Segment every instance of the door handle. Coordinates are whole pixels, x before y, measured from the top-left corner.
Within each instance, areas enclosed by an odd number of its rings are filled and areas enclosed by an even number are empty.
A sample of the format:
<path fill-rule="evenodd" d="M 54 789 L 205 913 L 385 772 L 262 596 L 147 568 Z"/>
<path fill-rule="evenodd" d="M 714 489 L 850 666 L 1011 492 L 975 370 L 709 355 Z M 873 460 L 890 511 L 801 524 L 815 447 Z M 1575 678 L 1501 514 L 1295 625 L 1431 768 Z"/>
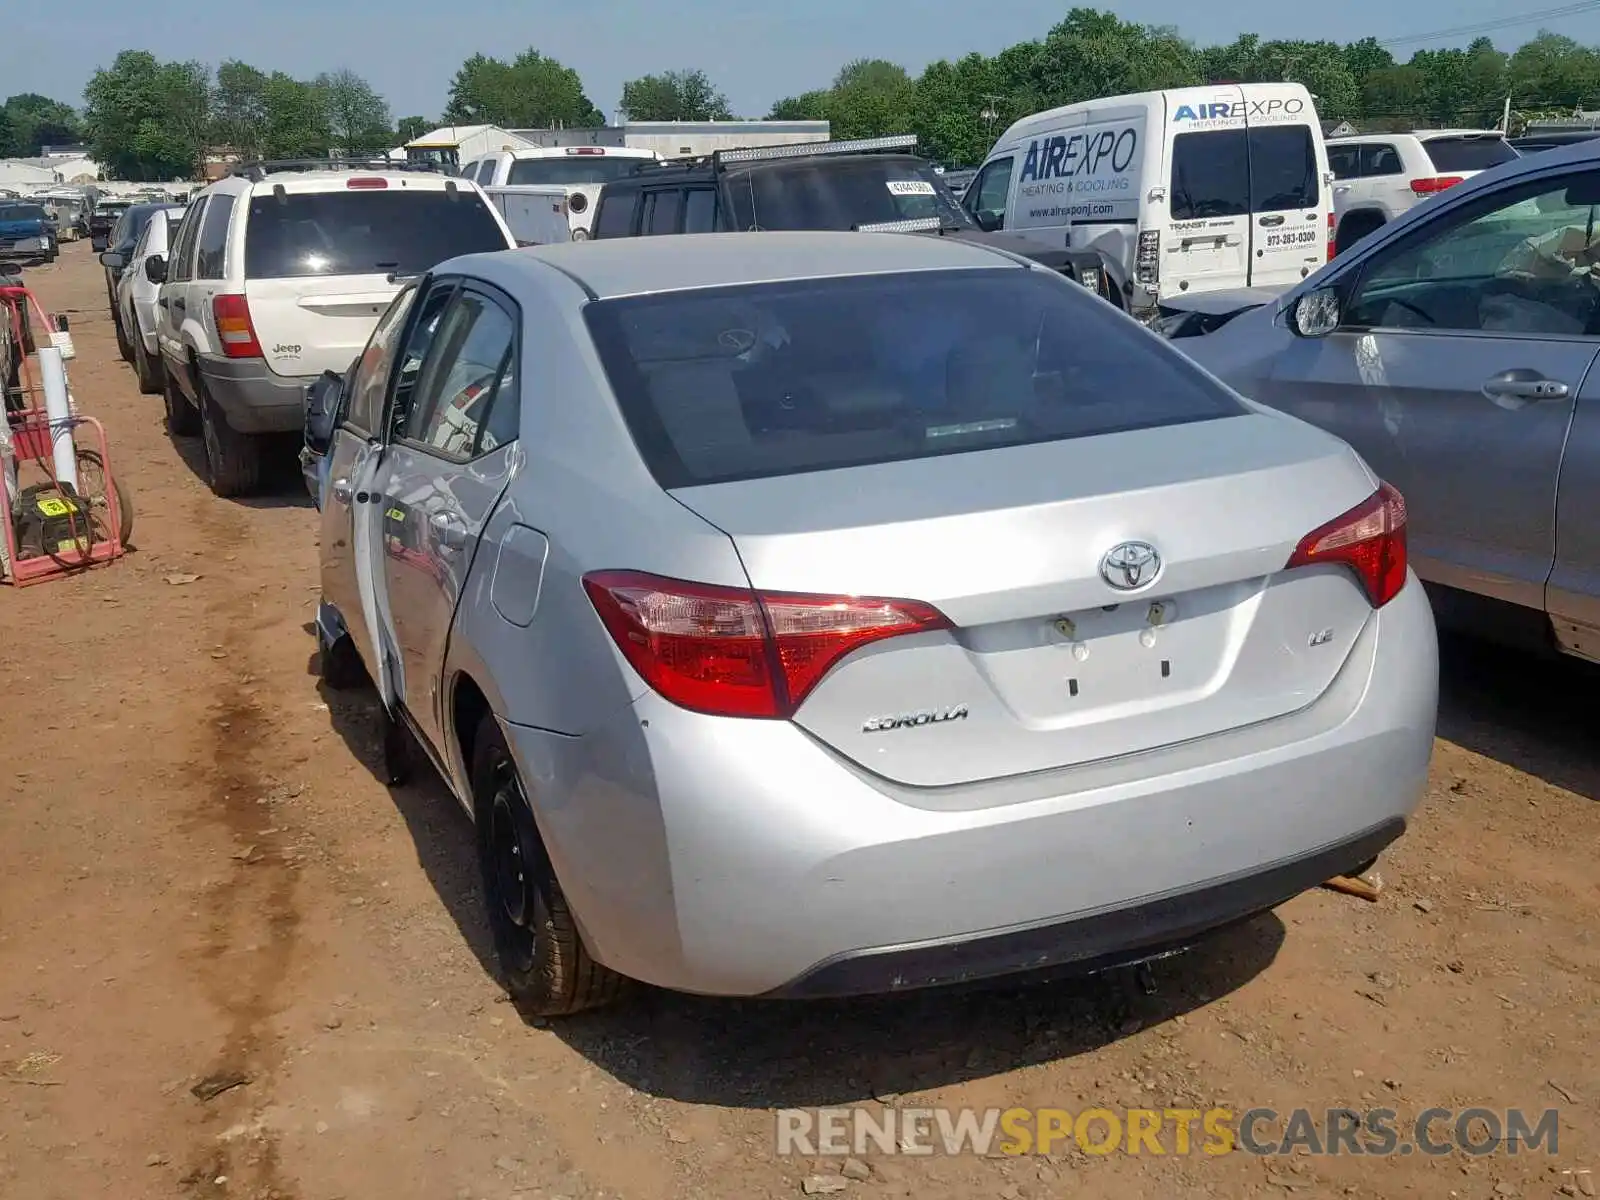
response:
<path fill-rule="evenodd" d="M 352 489 L 348 479 L 337 479 L 332 482 L 331 491 L 334 498 L 342 503 L 350 503 L 352 496 Z"/>
<path fill-rule="evenodd" d="M 466 539 L 466 529 L 460 519 L 448 512 L 436 512 L 428 519 L 437 543 L 443 549 L 454 551 L 464 546 Z"/>
<path fill-rule="evenodd" d="M 1282 225 L 1286 219 L 1280 215 L 1274 215 L 1272 216 L 1263 216 L 1258 219 L 1258 224 L 1263 227 L 1273 227 Z"/>
<path fill-rule="evenodd" d="M 166 298 L 158 298 L 157 302 L 158 306 L 165 309 L 170 308 L 170 301 Z"/>
<path fill-rule="evenodd" d="M 1351 189 L 1349 185 L 1342 185 L 1334 187 L 1334 194 L 1339 195 L 1348 194 Z"/>
<path fill-rule="evenodd" d="M 1546 378 L 1538 372 L 1530 369 L 1512 369 L 1493 376 L 1482 385 L 1482 392 L 1489 400 L 1503 407 L 1520 408 L 1530 404 L 1565 399 L 1571 390 L 1566 383 Z"/>

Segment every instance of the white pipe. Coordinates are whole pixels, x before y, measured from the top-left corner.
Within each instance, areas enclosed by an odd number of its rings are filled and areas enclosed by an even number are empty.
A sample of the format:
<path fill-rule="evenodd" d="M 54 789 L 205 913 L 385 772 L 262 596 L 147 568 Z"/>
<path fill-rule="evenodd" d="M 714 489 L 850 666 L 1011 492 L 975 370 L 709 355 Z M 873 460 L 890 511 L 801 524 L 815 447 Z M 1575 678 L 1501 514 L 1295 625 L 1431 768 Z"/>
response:
<path fill-rule="evenodd" d="M 58 347 L 40 345 L 36 351 L 45 398 L 45 406 L 50 429 L 56 481 L 69 484 L 77 491 L 79 484 L 76 468 L 76 450 L 72 434 L 72 411 L 62 353 Z"/>

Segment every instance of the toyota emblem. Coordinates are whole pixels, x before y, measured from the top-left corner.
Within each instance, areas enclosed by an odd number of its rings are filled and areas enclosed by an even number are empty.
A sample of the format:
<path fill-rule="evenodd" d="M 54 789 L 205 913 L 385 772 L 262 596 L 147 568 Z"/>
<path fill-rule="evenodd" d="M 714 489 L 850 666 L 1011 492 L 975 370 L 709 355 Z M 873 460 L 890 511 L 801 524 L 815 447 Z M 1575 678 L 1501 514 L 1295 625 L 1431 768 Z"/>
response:
<path fill-rule="evenodd" d="M 1107 584 L 1117 591 L 1135 591 L 1152 584 L 1160 573 L 1163 561 L 1154 547 L 1142 541 L 1128 541 L 1114 546 L 1103 557 L 1100 564 L 1100 573 Z"/>

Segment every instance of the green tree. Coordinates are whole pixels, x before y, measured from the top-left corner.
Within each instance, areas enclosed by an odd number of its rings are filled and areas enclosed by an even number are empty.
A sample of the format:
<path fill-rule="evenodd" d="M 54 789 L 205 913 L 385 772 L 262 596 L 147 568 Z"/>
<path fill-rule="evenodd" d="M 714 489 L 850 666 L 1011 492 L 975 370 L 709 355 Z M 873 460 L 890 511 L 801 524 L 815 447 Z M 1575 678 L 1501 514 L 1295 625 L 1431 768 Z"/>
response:
<path fill-rule="evenodd" d="M 243 157 L 254 158 L 260 155 L 269 118 L 266 99 L 268 76 L 261 71 L 239 60 L 226 60 L 217 67 L 211 101 L 211 138 L 213 145 L 234 150 Z"/>
<path fill-rule="evenodd" d="M 77 143 L 85 136 L 78 116 L 70 106 L 36 93 L 20 93 L 7 98 L 3 107 L 11 129 L 11 143 L 7 152 L 26 157 L 37 156 L 45 145 Z"/>
<path fill-rule="evenodd" d="M 832 135 L 837 140 L 908 133 L 912 129 L 915 106 L 915 86 L 903 66 L 879 59 L 858 59 L 846 64 L 837 74 L 829 94 L 828 109 Z"/>
<path fill-rule="evenodd" d="M 637 121 L 708 121 L 733 119 L 726 96 L 717 90 L 703 70 L 691 69 L 649 75 L 623 83 L 620 107 L 629 119 Z"/>
<path fill-rule="evenodd" d="M 322 96 L 330 137 L 334 147 L 350 154 L 370 153 L 389 149 L 393 140 L 388 106 L 367 81 L 347 67 L 328 74 L 320 75 L 314 83 Z"/>
<path fill-rule="evenodd" d="M 209 73 L 201 63 L 161 62 L 147 51 L 122 51 L 110 67 L 96 70 L 85 90 L 85 117 L 92 153 L 110 177 L 134 180 L 162 180 L 192 177 L 198 168 L 209 130 Z"/>
<path fill-rule="evenodd" d="M 494 124 L 512 128 L 591 127 L 605 124 L 605 118 L 586 96 L 577 72 L 530 48 L 509 63 L 477 53 L 465 61 L 452 80 L 444 121 L 459 124 Z"/>
<path fill-rule="evenodd" d="M 767 120 L 828 120 L 828 94 L 826 90 L 812 90 L 796 96 L 781 99 L 774 104 L 768 115 Z"/>
<path fill-rule="evenodd" d="M 9 112 L 4 106 L 0 106 L 0 158 L 20 156 L 21 152 L 17 141 L 15 124 Z"/>
<path fill-rule="evenodd" d="M 431 131 L 434 125 L 429 119 L 421 116 L 407 116 L 399 119 L 396 124 L 396 132 L 397 140 L 402 144 L 409 142 Z"/>
<path fill-rule="evenodd" d="M 276 159 L 318 158 L 327 156 L 333 141 L 325 95 L 317 85 L 296 79 L 282 72 L 273 72 L 266 80 L 263 93 L 266 115 L 262 138 L 262 151 L 265 156 Z"/>

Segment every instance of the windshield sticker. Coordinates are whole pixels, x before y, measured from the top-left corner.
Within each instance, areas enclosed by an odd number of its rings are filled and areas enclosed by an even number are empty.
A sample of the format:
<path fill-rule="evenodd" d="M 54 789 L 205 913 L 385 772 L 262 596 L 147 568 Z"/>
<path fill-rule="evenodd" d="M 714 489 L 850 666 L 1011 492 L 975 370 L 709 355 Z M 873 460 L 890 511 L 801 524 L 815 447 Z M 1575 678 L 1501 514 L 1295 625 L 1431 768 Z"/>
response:
<path fill-rule="evenodd" d="M 887 188 L 892 195 L 902 196 L 911 195 L 921 195 L 932 196 L 936 194 L 934 186 L 927 181 L 914 179 L 910 180 L 893 180 L 887 181 Z"/>

